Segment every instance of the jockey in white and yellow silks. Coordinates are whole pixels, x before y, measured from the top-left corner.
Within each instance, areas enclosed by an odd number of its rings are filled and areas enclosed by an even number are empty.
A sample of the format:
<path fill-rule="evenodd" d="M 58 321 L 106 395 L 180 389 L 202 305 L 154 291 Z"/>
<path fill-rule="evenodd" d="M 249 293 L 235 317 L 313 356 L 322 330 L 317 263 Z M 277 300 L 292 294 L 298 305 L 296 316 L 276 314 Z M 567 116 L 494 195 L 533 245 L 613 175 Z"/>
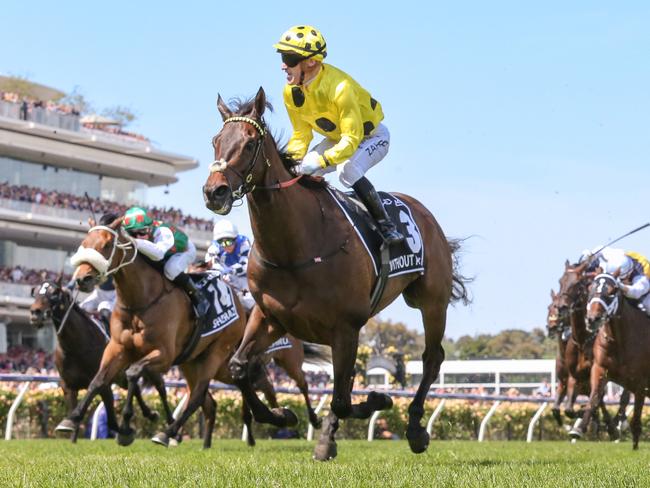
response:
<path fill-rule="evenodd" d="M 312 26 L 300 25 L 288 29 L 274 46 L 282 57 L 282 68 L 287 74 L 287 84 L 284 89 L 284 100 L 293 128 L 293 132 L 287 147 L 289 154 L 300 163 L 298 171 L 304 174 L 321 175 L 336 170 L 343 185 L 354 189 L 377 223 L 385 241 L 390 244 L 401 242 L 404 238 L 397 230 L 383 207 L 381 199 L 368 179 L 363 175 L 386 156 L 390 143 L 390 133 L 382 121 L 384 117 L 381 104 L 352 78 L 341 70 L 322 62 L 327 54 L 326 43 L 321 33 Z M 313 138 L 313 130 L 326 137 L 309 152 L 309 145 Z"/>
<path fill-rule="evenodd" d="M 175 227 L 153 219 L 142 207 L 131 207 L 125 214 L 123 220 L 123 228 L 134 237 L 138 251 L 154 261 L 164 261 L 164 273 L 167 278 L 186 292 L 190 298 L 200 319 L 207 313 L 210 305 L 201 290 L 197 288 L 185 271 L 194 260 L 196 256 L 196 248 L 187 235 Z"/>
<path fill-rule="evenodd" d="M 592 260 L 592 264 L 588 267 L 587 271 L 601 271 L 615 276 L 618 280 L 619 288 L 624 296 L 631 299 L 640 304 L 643 309 L 650 315 L 650 262 L 642 255 L 638 253 L 610 247 L 605 247 L 596 254 Z M 592 256 L 591 251 L 583 251 L 583 258 Z"/>

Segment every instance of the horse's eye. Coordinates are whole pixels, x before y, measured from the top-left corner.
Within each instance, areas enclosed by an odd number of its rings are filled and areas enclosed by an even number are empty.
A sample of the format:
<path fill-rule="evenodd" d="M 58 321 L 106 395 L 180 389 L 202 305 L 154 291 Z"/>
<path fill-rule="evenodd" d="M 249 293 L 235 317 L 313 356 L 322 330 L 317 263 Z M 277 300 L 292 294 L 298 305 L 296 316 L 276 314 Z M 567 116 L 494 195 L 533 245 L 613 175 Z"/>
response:
<path fill-rule="evenodd" d="M 251 151 L 253 150 L 255 146 L 255 142 L 253 141 L 248 141 L 245 145 L 245 149 L 249 151 Z"/>

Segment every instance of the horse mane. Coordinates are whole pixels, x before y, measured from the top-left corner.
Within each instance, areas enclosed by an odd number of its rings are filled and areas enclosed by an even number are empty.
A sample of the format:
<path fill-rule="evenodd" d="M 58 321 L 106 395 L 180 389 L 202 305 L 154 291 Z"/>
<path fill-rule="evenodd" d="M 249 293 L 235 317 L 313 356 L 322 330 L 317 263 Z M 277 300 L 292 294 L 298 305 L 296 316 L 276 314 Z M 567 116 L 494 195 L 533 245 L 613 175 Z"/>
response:
<path fill-rule="evenodd" d="M 266 123 L 265 119 L 261 116 L 260 121 L 263 127 L 265 127 L 286 170 L 295 175 L 295 167 L 300 163 L 288 153 L 287 149 L 288 141 L 279 143 L 278 141 L 279 137 L 272 133 Z M 246 99 L 234 98 L 229 101 L 229 107 L 235 116 L 250 116 L 254 108 L 255 100 L 253 96 L 252 98 Z M 324 188 L 328 186 L 326 181 L 321 178 L 302 177 L 298 182 L 302 186 L 308 188 Z M 270 112 L 274 111 L 272 104 L 267 100 L 265 104 L 267 110 Z"/>

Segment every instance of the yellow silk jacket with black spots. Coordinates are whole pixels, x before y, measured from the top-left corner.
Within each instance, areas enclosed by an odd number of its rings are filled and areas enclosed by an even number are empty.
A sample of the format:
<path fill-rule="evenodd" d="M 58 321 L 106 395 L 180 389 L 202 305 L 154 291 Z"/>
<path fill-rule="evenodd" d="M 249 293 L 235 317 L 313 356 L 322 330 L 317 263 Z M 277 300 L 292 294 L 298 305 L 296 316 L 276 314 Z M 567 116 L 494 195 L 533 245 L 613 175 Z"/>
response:
<path fill-rule="evenodd" d="M 320 163 L 322 167 L 339 164 L 349 159 L 357 149 L 362 139 L 373 131 L 384 118 L 381 105 L 362 87 L 352 78 L 344 72 L 328 64 L 323 64 L 319 74 L 307 86 L 286 85 L 284 91 L 284 100 L 293 128 L 293 133 L 288 143 L 287 150 L 291 156 L 298 160 L 304 157 L 313 138 L 313 130 L 338 143 L 323 153 Z"/>

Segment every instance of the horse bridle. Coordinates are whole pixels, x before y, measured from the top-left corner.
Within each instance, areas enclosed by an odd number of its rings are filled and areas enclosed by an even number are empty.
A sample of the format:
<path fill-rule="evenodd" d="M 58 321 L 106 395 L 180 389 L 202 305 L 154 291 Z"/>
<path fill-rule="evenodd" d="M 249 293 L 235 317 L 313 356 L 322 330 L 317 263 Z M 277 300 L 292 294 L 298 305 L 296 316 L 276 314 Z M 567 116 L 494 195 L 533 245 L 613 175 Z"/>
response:
<path fill-rule="evenodd" d="M 66 323 L 71 310 L 74 306 L 76 297 L 72 297 L 61 287 L 46 281 L 39 288 L 39 294 L 45 295 L 50 309 L 50 315 L 49 317 L 53 322 L 57 336 L 60 335 Z M 63 317 L 57 326 L 57 320 L 53 311 L 56 306 L 61 310 L 67 309 Z M 48 292 L 47 290 L 51 287 L 56 287 L 55 292 Z M 45 293 L 42 292 L 43 288 L 47 284 Z M 54 297 L 54 293 L 58 294 L 60 298 Z M 70 300 L 69 304 L 66 304 L 68 297 Z M 46 314 L 44 318 L 48 318 Z"/>
<path fill-rule="evenodd" d="M 252 173 L 261 152 L 268 167 L 270 167 L 270 162 L 263 149 L 263 145 L 266 133 L 267 133 L 265 128 L 263 122 L 260 123 L 250 117 L 240 116 L 233 116 L 224 120 L 224 124 L 236 122 L 244 122 L 253 126 L 259 134 L 253 155 L 244 172 L 241 173 L 231 166 L 223 158 L 215 160 L 209 167 L 209 172 L 213 173 L 217 172 L 223 174 L 230 187 L 232 187 L 225 170 L 230 170 L 241 180 L 241 184 L 236 190 L 232 191 L 232 195 L 235 200 L 240 200 L 248 193 L 254 190 L 256 186 L 250 184 L 253 177 Z"/>
<path fill-rule="evenodd" d="M 606 313 L 606 317 L 610 318 L 617 313 L 619 306 L 619 294 L 616 293 L 609 304 L 600 296 L 594 296 L 588 301 L 587 308 L 593 304 L 596 303 L 600 304 L 604 309 Z M 598 295 L 602 293 L 602 288 L 607 280 L 613 281 L 615 289 L 618 290 L 618 285 L 615 278 L 611 274 L 601 273 L 594 278 L 594 283 L 600 281 L 597 291 Z"/>
<path fill-rule="evenodd" d="M 107 226 L 100 225 L 92 227 L 88 230 L 88 234 L 100 230 L 108 232 L 113 236 L 111 253 L 108 259 L 95 249 L 80 246 L 76 253 L 71 258 L 72 265 L 76 267 L 85 262 L 91 265 L 98 273 L 100 279 L 104 278 L 113 274 L 120 269 L 133 263 L 138 255 L 138 250 L 134 239 L 127 233 L 119 233 L 113 229 Z M 124 251 L 119 263 L 114 268 L 110 268 L 117 249 Z M 128 242 L 120 243 L 119 238 L 120 234 L 127 238 Z M 132 250 L 133 254 L 131 258 L 127 261 L 127 250 Z"/>

